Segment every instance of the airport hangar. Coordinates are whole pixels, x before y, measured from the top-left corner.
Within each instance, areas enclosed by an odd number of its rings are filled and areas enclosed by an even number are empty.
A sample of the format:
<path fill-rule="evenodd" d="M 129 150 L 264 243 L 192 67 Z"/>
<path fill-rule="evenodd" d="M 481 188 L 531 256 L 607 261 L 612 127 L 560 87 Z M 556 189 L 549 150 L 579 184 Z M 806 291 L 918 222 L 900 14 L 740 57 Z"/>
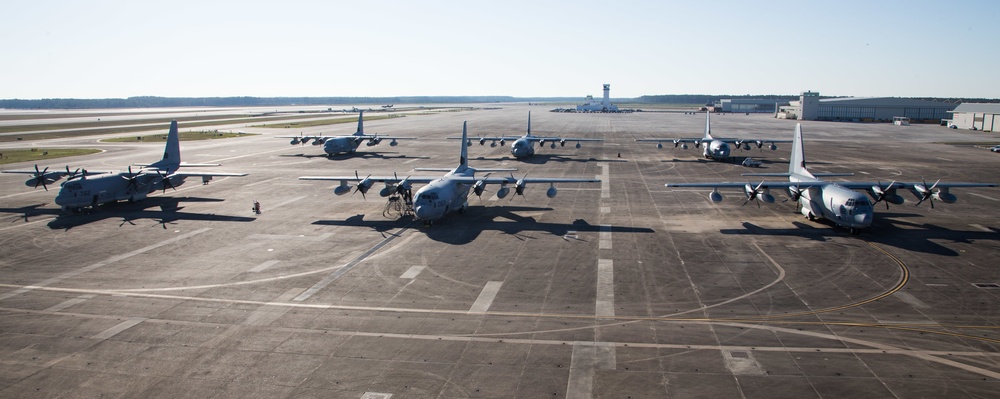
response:
<path fill-rule="evenodd" d="M 961 129 L 978 130 L 986 132 L 996 131 L 1000 124 L 1000 104 L 994 103 L 963 103 L 950 112 L 952 115 L 949 125 Z"/>
<path fill-rule="evenodd" d="M 791 119 L 825 121 L 876 122 L 891 122 L 894 117 L 908 117 L 912 123 L 939 123 L 944 119 L 948 119 L 951 111 L 955 110 L 958 104 L 915 99 L 890 97 L 858 98 L 853 97 L 820 99 L 819 92 L 806 91 L 801 94 L 799 101 L 793 101 L 787 106 L 779 107 L 775 116 L 780 119 Z"/>

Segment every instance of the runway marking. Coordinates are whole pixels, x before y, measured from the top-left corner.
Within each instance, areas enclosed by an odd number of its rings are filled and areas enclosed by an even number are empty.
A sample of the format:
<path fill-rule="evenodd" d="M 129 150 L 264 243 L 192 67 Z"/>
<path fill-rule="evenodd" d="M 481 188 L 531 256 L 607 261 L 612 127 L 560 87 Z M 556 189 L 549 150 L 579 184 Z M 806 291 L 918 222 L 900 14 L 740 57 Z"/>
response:
<path fill-rule="evenodd" d="M 967 194 L 982 198 L 994 201 L 1000 201 L 1000 199 L 998 199 L 991 197 L 975 193 L 970 192 Z"/>
<path fill-rule="evenodd" d="M 953 162 L 953 160 L 951 159 L 940 157 L 937 158 L 943 161 L 949 162 Z"/>
<path fill-rule="evenodd" d="M 913 295 L 906 292 L 898 291 L 892 295 L 905 302 L 917 308 L 925 309 L 930 308 L 927 304 L 921 301 Z"/>
<path fill-rule="evenodd" d="M 611 370 L 616 369 L 615 347 L 613 343 L 607 342 L 574 342 L 569 373 L 566 398 L 593 398 L 593 378 L 596 369 Z"/>
<path fill-rule="evenodd" d="M 614 291 L 613 268 L 613 260 L 609 259 L 598 259 L 595 313 L 597 317 L 615 317 L 614 306 Z"/>
<path fill-rule="evenodd" d="M 248 240 L 262 240 L 266 239 L 281 240 L 291 240 L 315 242 L 326 240 L 334 234 L 332 233 L 325 233 L 318 236 L 292 235 L 266 234 L 253 234 L 247 237 Z"/>
<path fill-rule="evenodd" d="M 287 200 L 276 205 L 272 205 L 273 208 L 277 209 L 296 201 L 306 198 L 308 196 L 299 196 L 301 197 L 297 197 Z"/>
<path fill-rule="evenodd" d="M 600 225 L 599 242 L 599 249 L 612 249 L 611 225 Z"/>
<path fill-rule="evenodd" d="M 594 177 L 601 180 L 601 198 L 610 198 L 610 188 L 609 163 L 598 163 L 598 165 L 602 167 L 602 174 Z"/>
<path fill-rule="evenodd" d="M 498 293 L 500 288 L 502 285 L 502 281 L 489 281 L 484 287 L 480 294 L 468 312 L 469 313 L 483 313 L 487 311 Z"/>
<path fill-rule="evenodd" d="M 204 228 L 198 230 L 153 244 L 121 255 L 113 256 L 109 258 L 91 265 L 54 277 L 48 279 L 33 285 L 27 286 L 22 288 L 0 296 L 0 301 L 4 300 L 23 293 L 42 287 L 57 283 L 63 280 L 71 278 L 83 273 L 95 270 L 99 268 L 160 247 L 171 244 L 210 230 L 210 228 Z"/>
<path fill-rule="evenodd" d="M 47 217 L 43 218 L 35 218 L 36 220 L 3 228 L 0 228 L 0 231 L 4 231 L 25 226 L 34 224 L 39 223 L 45 221 L 50 221 L 55 219 L 55 217 Z M 18 217 L 19 219 L 22 217 Z"/>
<path fill-rule="evenodd" d="M 398 278 L 407 279 L 413 279 L 416 277 L 424 270 L 425 266 L 413 266 L 407 270 L 407 271 L 403 274 Z"/>
<path fill-rule="evenodd" d="M 611 207 L 601 207 L 600 209 L 600 213 L 604 214 L 611 213 Z"/>
<path fill-rule="evenodd" d="M 392 395 L 393 394 L 387 393 L 369 392 L 365 392 L 361 397 L 360 399 L 391 399 Z"/>
<path fill-rule="evenodd" d="M 148 319 L 144 318 L 131 318 L 98 334 L 91 337 L 93 339 L 101 340 L 105 340 L 114 336 L 132 327 L 141 323 Z"/>
<path fill-rule="evenodd" d="M 266 183 L 267 183 L 280 179 L 282 179 L 282 177 L 277 177 L 273 178 L 257 182 L 249 184 L 242 186 L 245 188 L 252 187 Z"/>
<path fill-rule="evenodd" d="M 92 294 L 86 294 L 80 296 L 76 298 L 70 299 L 58 304 L 54 305 L 47 309 L 44 310 L 52 312 L 57 312 L 78 304 L 82 303 L 96 296 Z"/>
<path fill-rule="evenodd" d="M 27 195 L 35 193 L 34 191 L 26 191 L 28 192 L 23 192 L 2 196 L 0 196 L 0 199 L 5 199 L 20 196 Z"/>
<path fill-rule="evenodd" d="M 992 230 L 988 228 L 978 224 L 971 224 L 968 226 L 979 229 L 986 232 L 992 232 Z"/>
<path fill-rule="evenodd" d="M 367 258 L 367 257 L 407 231 L 410 227 L 404 227 L 394 234 L 390 234 L 382 241 L 332 273 L 293 299 L 293 301 L 301 302 L 307 299 L 320 290 L 324 288 L 342 275 L 349 271 L 358 264 Z"/>
<path fill-rule="evenodd" d="M 268 326 L 292 309 L 290 307 L 282 306 L 274 306 L 274 304 L 278 304 L 286 302 L 302 290 L 302 288 L 292 288 L 287 291 L 278 297 L 272 302 L 264 303 L 257 309 L 250 314 L 242 323 L 243 325 L 256 326 Z"/>
<path fill-rule="evenodd" d="M 253 273 L 257 273 L 262 271 L 280 262 L 279 260 L 272 260 L 265 262 L 249 270 L 248 271 L 248 272 Z"/>

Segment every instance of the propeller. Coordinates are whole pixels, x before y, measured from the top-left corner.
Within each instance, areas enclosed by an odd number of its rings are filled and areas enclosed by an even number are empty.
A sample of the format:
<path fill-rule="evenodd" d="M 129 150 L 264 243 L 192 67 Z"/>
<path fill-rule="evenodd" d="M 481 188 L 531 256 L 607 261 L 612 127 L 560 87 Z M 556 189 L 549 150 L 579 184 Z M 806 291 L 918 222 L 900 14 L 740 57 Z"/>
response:
<path fill-rule="evenodd" d="M 35 184 L 34 188 L 38 188 L 37 187 L 40 183 L 47 192 L 47 187 L 45 175 L 49 168 L 45 167 L 42 171 L 39 171 L 37 164 L 34 166 L 35 170 Z"/>
<path fill-rule="evenodd" d="M 745 186 L 745 191 L 747 196 L 747 200 L 740 206 L 744 206 L 751 200 L 755 200 L 755 201 L 760 209 L 760 202 L 757 196 L 760 194 L 760 190 L 764 183 L 763 179 L 755 189 L 749 182 Z"/>
<path fill-rule="evenodd" d="M 141 171 L 136 173 L 132 172 L 131 166 L 128 167 L 128 176 L 120 176 L 127 181 L 127 188 L 131 189 L 135 192 L 139 191 L 137 179 L 138 176 Z"/>
<path fill-rule="evenodd" d="M 165 192 L 168 187 L 175 191 L 177 191 L 175 187 L 169 179 L 167 174 L 157 169 L 157 173 L 161 178 L 163 185 L 163 193 L 166 193 Z"/>
<path fill-rule="evenodd" d="M 797 184 L 793 187 L 788 187 L 788 190 L 790 198 L 787 198 L 782 202 L 786 202 L 790 199 L 793 201 L 797 201 L 801 198 L 802 194 L 801 188 L 800 188 L 798 184 Z"/>
<path fill-rule="evenodd" d="M 486 173 L 483 177 L 483 179 L 476 181 L 476 182 L 473 187 L 473 191 L 481 200 L 481 195 L 485 190 L 486 186 L 485 179 L 489 177 L 490 173 Z"/>
<path fill-rule="evenodd" d="M 518 179 L 515 184 L 515 196 L 520 195 L 520 196 L 524 196 L 524 190 L 526 186 L 526 182 L 523 180 L 526 178 L 527 174 L 526 172 L 523 178 L 522 176 L 522 179 Z M 513 180 L 513 176 L 511 173 L 511 177 Z M 514 197 L 512 197 L 511 201 L 512 201 Z"/>
<path fill-rule="evenodd" d="M 411 184 L 408 180 L 410 176 L 409 175 L 398 183 L 397 184 L 395 190 L 397 194 L 404 195 L 406 192 L 411 190 Z M 394 177 L 399 178 L 394 171 Z"/>
<path fill-rule="evenodd" d="M 888 186 L 883 188 L 880 179 L 877 179 L 877 187 L 872 188 L 875 195 L 875 199 L 874 204 L 884 201 L 886 206 L 887 211 L 889 208 L 889 201 L 886 201 L 886 197 L 887 193 L 891 190 L 895 183 L 894 179 Z"/>
<path fill-rule="evenodd" d="M 356 170 L 356 177 L 360 180 L 357 186 L 355 193 L 360 191 L 364 199 L 367 200 L 365 195 L 369 188 L 371 187 L 372 183 L 369 179 L 371 175 L 370 174 L 364 179 L 360 179 L 358 172 Z"/>
<path fill-rule="evenodd" d="M 66 169 L 66 173 L 68 177 L 66 178 L 71 179 L 72 179 L 82 170 L 79 168 L 78 167 L 75 171 L 71 172 L 70 171 L 67 164 Z"/>
<path fill-rule="evenodd" d="M 923 201 L 928 200 L 932 209 L 934 208 L 933 194 L 935 189 L 941 180 L 939 178 L 928 190 L 926 180 L 922 178 L 923 184 L 915 187 L 915 188 L 920 194 L 920 198 L 915 206 L 919 206 Z"/>

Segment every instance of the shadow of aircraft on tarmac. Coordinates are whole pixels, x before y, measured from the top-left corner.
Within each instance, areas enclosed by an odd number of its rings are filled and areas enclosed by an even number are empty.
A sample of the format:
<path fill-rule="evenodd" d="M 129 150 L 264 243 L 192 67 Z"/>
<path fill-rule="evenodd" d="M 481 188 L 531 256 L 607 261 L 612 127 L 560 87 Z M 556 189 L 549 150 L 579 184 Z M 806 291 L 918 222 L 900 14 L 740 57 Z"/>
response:
<path fill-rule="evenodd" d="M 0 213 L 20 214 L 19 219 L 29 222 L 31 218 L 45 216 L 55 216 L 47 224 L 49 228 L 68 230 L 72 228 L 103 220 L 121 218 L 122 222 L 118 227 L 123 227 L 127 224 L 131 226 L 136 226 L 136 221 L 143 219 L 149 219 L 157 222 L 151 226 L 160 226 L 165 229 L 167 224 L 172 224 L 180 220 L 221 221 L 226 222 L 248 222 L 256 219 L 251 217 L 231 216 L 202 213 L 181 212 L 180 202 L 220 202 L 225 200 L 219 199 L 191 197 L 150 197 L 143 201 L 136 203 L 123 202 L 102 204 L 94 211 L 76 214 L 64 212 L 59 208 L 42 208 L 46 203 L 19 208 L 0 208 Z M 156 210 L 148 208 L 160 208 Z"/>
<path fill-rule="evenodd" d="M 425 235 L 432 240 L 453 245 L 461 245 L 473 242 L 483 231 L 497 231 L 514 237 L 520 240 L 535 239 L 535 233 L 566 237 L 571 232 L 601 232 L 601 225 L 593 225 L 582 219 L 577 219 L 571 223 L 559 223 L 539 222 L 533 217 L 520 215 L 515 212 L 530 212 L 551 211 L 553 208 L 494 205 L 489 207 L 470 207 L 464 215 L 451 215 L 436 222 L 433 226 L 421 228 Z M 319 225 L 346 226 L 356 226 L 369 227 L 383 234 L 391 230 L 404 227 L 412 223 L 413 219 L 409 217 L 393 220 L 364 220 L 364 215 L 355 215 L 343 221 L 329 220 L 322 220 L 312 223 Z M 638 227 L 630 227 L 610 226 L 610 233 L 654 233 L 653 229 Z"/>
<path fill-rule="evenodd" d="M 989 231 L 954 230 L 931 224 L 910 222 L 899 219 L 904 218 L 924 217 L 922 215 L 902 213 L 881 213 L 868 230 L 862 233 L 861 238 L 870 242 L 914 252 L 945 256 L 958 256 L 959 253 L 938 243 L 938 242 L 969 243 L 979 240 L 1000 241 L 1000 229 L 989 227 Z M 723 234 L 736 234 L 782 236 L 794 236 L 820 241 L 827 241 L 829 237 L 852 237 L 846 230 L 836 227 L 834 223 L 824 219 L 820 219 L 810 223 L 792 222 L 795 227 L 782 229 L 767 228 L 744 222 L 743 229 L 724 229 L 719 231 Z M 817 227 L 816 223 L 824 226 Z"/>

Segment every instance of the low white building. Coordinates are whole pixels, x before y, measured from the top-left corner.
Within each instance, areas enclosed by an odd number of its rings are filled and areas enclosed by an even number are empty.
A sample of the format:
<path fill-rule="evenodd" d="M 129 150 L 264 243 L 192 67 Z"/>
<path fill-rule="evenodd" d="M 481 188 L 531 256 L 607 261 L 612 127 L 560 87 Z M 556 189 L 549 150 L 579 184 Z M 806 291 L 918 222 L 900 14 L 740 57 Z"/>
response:
<path fill-rule="evenodd" d="M 953 125 L 960 129 L 980 130 L 986 132 L 992 132 L 997 130 L 1000 126 L 1000 104 L 996 103 L 962 103 L 951 112 L 952 118 L 949 125 Z"/>

